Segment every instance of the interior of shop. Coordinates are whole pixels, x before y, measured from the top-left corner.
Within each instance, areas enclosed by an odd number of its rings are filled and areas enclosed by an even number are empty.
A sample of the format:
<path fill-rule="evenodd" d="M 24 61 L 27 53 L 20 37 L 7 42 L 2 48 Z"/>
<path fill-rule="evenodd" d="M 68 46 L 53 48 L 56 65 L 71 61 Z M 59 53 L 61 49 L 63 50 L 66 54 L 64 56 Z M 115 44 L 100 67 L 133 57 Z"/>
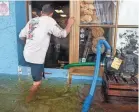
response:
<path fill-rule="evenodd" d="M 50 68 L 60 68 L 64 63 L 64 65 L 69 63 L 69 36 L 66 38 L 61 39 L 53 36 L 52 35 L 51 40 L 46 56 L 45 65 L 45 67 Z M 54 6 L 55 10 L 53 16 L 53 17 L 60 26 L 60 27 L 64 29 L 66 27 L 66 23 L 69 16 L 69 1 L 33 1 L 31 2 L 32 10 L 32 18 L 36 17 L 41 15 L 41 9 L 43 5 L 48 4 L 52 4 Z"/>

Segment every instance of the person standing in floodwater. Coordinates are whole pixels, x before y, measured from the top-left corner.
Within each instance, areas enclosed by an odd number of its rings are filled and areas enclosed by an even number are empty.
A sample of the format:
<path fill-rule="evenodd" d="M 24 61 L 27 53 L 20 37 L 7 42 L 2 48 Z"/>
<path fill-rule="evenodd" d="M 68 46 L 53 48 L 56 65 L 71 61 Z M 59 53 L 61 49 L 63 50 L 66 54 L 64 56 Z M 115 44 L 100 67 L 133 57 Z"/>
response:
<path fill-rule="evenodd" d="M 49 46 L 51 35 L 53 35 L 56 37 L 62 38 L 66 38 L 69 33 L 70 33 L 72 25 L 74 24 L 74 19 L 73 17 L 68 19 L 67 25 L 64 30 L 58 25 L 56 21 L 52 18 L 54 10 L 53 6 L 51 4 L 47 4 L 42 7 L 41 16 L 42 17 L 36 17 L 30 20 L 26 25 L 21 31 L 19 35 L 20 39 L 24 41 L 25 41 L 25 45 L 23 53 L 24 55 L 25 60 L 29 65 L 31 67 L 31 71 L 32 77 L 34 82 L 30 90 L 29 96 L 27 98 L 27 102 L 31 101 L 33 97 L 36 93 L 41 84 L 44 71 L 44 63 L 46 54 Z"/>

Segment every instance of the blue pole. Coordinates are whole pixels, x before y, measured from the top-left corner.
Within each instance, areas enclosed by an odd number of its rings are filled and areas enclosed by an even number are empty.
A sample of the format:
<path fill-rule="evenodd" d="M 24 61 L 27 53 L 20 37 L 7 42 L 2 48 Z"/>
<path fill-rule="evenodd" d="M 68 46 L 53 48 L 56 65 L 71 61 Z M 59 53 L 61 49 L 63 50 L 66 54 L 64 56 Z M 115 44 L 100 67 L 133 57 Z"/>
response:
<path fill-rule="evenodd" d="M 95 68 L 94 75 L 91 87 L 89 94 L 86 98 L 83 105 L 82 112 L 88 112 L 92 102 L 94 98 L 95 89 L 96 89 L 97 80 L 99 72 L 100 65 L 101 53 L 101 48 L 102 44 L 104 44 L 106 49 L 111 51 L 111 48 L 107 41 L 103 40 L 99 40 L 97 46 L 97 53 L 96 64 Z"/>

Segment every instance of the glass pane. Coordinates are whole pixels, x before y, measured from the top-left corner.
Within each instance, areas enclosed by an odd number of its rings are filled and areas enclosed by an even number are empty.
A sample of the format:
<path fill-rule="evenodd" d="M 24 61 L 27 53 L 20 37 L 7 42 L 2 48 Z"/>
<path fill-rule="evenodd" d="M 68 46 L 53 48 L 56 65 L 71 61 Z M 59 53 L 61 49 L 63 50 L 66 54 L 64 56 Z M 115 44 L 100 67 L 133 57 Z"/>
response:
<path fill-rule="evenodd" d="M 116 2 L 112 1 L 99 1 L 101 0 L 87 1 L 86 0 L 81 2 L 80 3 L 80 16 L 81 24 L 86 23 L 90 23 L 105 24 L 114 24 L 115 20 Z"/>
<path fill-rule="evenodd" d="M 110 43 L 112 40 L 113 28 L 105 28 L 97 27 L 93 27 L 91 28 L 80 28 L 80 32 L 79 45 L 79 62 L 94 62 L 96 59 L 96 46 L 99 39 L 105 39 Z M 104 53 L 105 49 L 103 45 L 102 50 L 102 60 L 104 57 Z"/>
<path fill-rule="evenodd" d="M 131 0 L 122 0 L 119 5 L 119 15 L 118 24 L 121 25 L 138 25 L 139 17 L 138 18 L 139 14 L 138 0 L 137 1 L 135 0 L 129 1 Z"/>
<path fill-rule="evenodd" d="M 131 52 L 133 53 L 131 54 L 135 53 L 133 54 L 139 55 L 139 33 L 138 28 L 118 28 L 117 42 L 116 47 L 117 51 L 122 52 L 128 52 L 126 51 Z"/>

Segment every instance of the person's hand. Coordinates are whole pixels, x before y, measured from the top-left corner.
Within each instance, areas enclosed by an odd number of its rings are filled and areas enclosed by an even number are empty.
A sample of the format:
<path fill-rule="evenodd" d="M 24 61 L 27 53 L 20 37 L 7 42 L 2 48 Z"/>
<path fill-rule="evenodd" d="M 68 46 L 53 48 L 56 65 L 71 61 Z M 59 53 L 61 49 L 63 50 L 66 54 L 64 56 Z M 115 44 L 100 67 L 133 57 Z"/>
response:
<path fill-rule="evenodd" d="M 68 23 L 69 25 L 73 25 L 75 21 L 74 17 L 72 17 L 68 19 Z"/>
<path fill-rule="evenodd" d="M 75 20 L 74 17 L 72 17 L 68 19 L 68 21 L 67 25 L 65 29 L 66 29 L 67 35 L 71 30 L 71 28 L 74 23 Z"/>

